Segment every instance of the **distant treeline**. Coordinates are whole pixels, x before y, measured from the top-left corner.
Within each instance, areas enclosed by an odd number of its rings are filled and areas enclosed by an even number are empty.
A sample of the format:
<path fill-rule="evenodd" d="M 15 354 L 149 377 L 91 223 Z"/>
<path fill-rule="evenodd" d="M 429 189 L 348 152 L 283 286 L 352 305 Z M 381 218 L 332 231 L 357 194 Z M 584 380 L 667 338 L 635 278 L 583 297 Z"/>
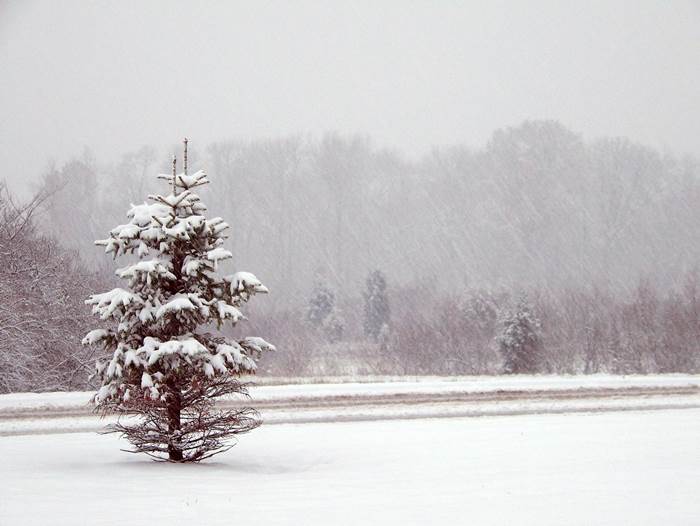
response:
<path fill-rule="evenodd" d="M 452 147 L 438 149 L 416 161 L 375 146 L 369 138 L 331 134 L 318 138 L 302 136 L 253 141 L 235 140 L 197 147 L 196 137 L 191 143 L 189 167 L 208 171 L 212 184 L 201 194 L 213 215 L 219 215 L 232 225 L 229 243 L 236 270 L 253 270 L 272 290 L 256 307 L 256 324 L 281 351 L 265 360 L 264 370 L 273 374 L 404 373 L 450 374 L 520 372 L 512 367 L 543 372 L 660 372 L 697 370 L 699 318 L 696 295 L 700 242 L 700 164 L 694 159 L 665 155 L 622 138 L 586 141 L 554 121 L 536 121 L 496 132 L 484 148 Z M 23 253 L 37 268 L 26 274 L 3 267 L 0 286 L 12 297 L 27 298 L 23 308 L 41 321 L 43 305 L 66 306 L 73 321 L 64 322 L 60 315 L 24 328 L 0 319 L 1 330 L 14 332 L 13 340 L 3 339 L 5 356 L 0 369 L 1 390 L 75 388 L 77 371 L 71 349 L 83 356 L 78 344 L 88 309 L 81 304 L 95 281 L 114 282 L 114 265 L 91 243 L 125 220 L 129 203 L 138 203 L 158 188 L 154 175 L 171 169 L 169 153 L 145 147 L 108 166 L 87 154 L 45 172 L 41 187 L 42 203 L 21 234 L 32 248 Z M 366 320 L 370 273 L 381 272 L 388 314 L 379 324 Z M 523 344 L 536 357 L 521 363 L 512 343 L 530 330 L 535 335 Z M 36 289 L 39 274 L 66 292 L 57 300 L 49 288 Z M 19 240 L 5 231 L 3 255 L 10 262 L 20 256 L 6 248 Z M 36 355 L 53 376 L 32 380 L 39 370 L 27 356 Z M 333 309 L 321 317 L 311 312 L 327 303 L 332 295 Z M 4 194 L 4 214 L 16 214 L 18 210 Z M 60 268 L 73 276 L 64 283 Z"/>
<path fill-rule="evenodd" d="M 431 374 L 442 375 L 500 374 L 506 373 L 611 374 L 700 372 L 700 273 L 691 272 L 683 276 L 683 284 L 678 290 L 662 291 L 643 278 L 628 298 L 601 289 L 552 291 L 541 289 L 519 291 L 471 289 L 426 303 L 418 289 L 387 290 L 388 315 L 380 316 L 368 306 L 368 298 L 346 302 L 342 308 L 330 309 L 326 319 L 332 322 L 330 332 L 327 325 L 310 323 L 304 312 L 277 312 L 256 323 L 256 329 L 265 330 L 272 341 L 279 342 L 280 353 L 266 357 L 262 370 L 273 375 Z M 367 331 L 372 325 L 383 327 L 377 332 Z M 308 308 L 314 307 L 313 297 Z"/>
<path fill-rule="evenodd" d="M 255 269 L 273 291 L 276 305 L 299 306 L 305 303 L 314 279 L 319 273 L 342 295 L 352 295 L 371 269 L 384 269 L 392 283 L 441 293 L 467 287 L 576 289 L 593 285 L 629 294 L 643 275 L 664 288 L 681 284 L 684 275 L 700 262 L 700 165 L 696 160 L 675 158 L 623 139 L 602 139 L 589 142 L 555 122 L 536 121 L 496 132 L 484 148 L 476 150 L 461 146 L 440 149 L 414 162 L 394 152 L 376 148 L 368 138 L 327 135 L 321 138 L 296 137 L 255 141 L 231 141 L 198 146 L 195 137 L 190 143 L 190 168 L 207 170 L 213 183 L 201 194 L 213 214 L 220 215 L 232 225 L 230 244 L 237 269 Z M 104 166 L 87 155 L 45 173 L 45 185 L 58 188 L 43 225 L 68 247 L 78 249 L 88 263 L 106 263 L 91 242 L 122 222 L 130 202 L 141 202 L 159 186 L 153 174 L 171 169 L 170 155 L 182 151 L 176 144 L 161 155 L 149 147 L 124 155 L 118 163 Z"/>

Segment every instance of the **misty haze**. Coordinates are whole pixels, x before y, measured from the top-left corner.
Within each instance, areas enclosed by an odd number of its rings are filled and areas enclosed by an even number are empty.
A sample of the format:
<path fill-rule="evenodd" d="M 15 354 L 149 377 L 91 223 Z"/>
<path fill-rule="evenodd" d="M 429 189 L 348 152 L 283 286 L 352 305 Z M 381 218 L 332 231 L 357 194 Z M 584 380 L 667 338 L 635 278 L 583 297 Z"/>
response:
<path fill-rule="evenodd" d="M 249 524 L 699 524 L 700 388 L 700 5 L 692 1 L 530 2 L 147 2 L 0 1 L 0 160 L 0 450 L 3 454 L 0 524 Z"/>

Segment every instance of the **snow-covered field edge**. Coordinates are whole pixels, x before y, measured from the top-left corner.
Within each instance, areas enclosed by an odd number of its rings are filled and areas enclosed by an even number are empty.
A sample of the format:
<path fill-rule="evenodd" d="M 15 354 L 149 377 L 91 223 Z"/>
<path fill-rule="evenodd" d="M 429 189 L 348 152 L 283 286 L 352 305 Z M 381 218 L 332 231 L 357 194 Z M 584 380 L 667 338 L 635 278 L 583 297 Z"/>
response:
<path fill-rule="evenodd" d="M 540 376 L 419 378 L 369 383 L 364 382 L 260 385 L 251 388 L 250 404 L 259 409 L 265 424 L 332 422 L 427 418 L 503 416 L 514 415 L 700 408 L 700 375 L 627 376 L 593 375 L 589 376 Z M 68 392 L 64 393 L 19 393 L 0 396 L 0 436 L 98 431 L 114 419 L 109 417 L 102 419 L 93 413 L 90 403 L 91 392 Z M 234 405 L 241 402 L 228 400 L 222 405 Z"/>
<path fill-rule="evenodd" d="M 288 378 L 250 377 L 243 380 L 253 382 L 250 391 L 252 401 L 277 401 L 309 398 L 390 396 L 405 394 L 496 393 L 544 391 L 603 390 L 657 389 L 661 391 L 677 389 L 700 390 L 700 375 L 671 374 L 667 375 L 601 375 L 578 376 L 544 375 L 426 377 L 364 377 L 351 379 L 346 377 L 304 378 Z M 0 395 L 0 418 L 19 412 L 82 409 L 89 411 L 93 391 L 71 392 L 13 393 Z"/>

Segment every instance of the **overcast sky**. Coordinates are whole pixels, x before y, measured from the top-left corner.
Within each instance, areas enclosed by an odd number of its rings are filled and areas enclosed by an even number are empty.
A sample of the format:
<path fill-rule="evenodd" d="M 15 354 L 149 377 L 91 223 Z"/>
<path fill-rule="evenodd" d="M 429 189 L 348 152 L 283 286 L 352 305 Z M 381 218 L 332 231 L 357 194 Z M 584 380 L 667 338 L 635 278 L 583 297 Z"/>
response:
<path fill-rule="evenodd" d="M 689 1 L 612 1 L 492 2 L 327 1 L 309 2 L 111 1 L 0 1 L 0 152 L 6 176 L 16 188 L 39 175 L 51 158 L 60 162 L 89 146 L 101 161 L 146 144 L 169 145 L 186 135 L 199 145 L 223 138 L 245 138 L 331 130 L 371 134 L 378 144 L 393 147 L 411 155 L 420 155 L 436 145 L 462 143 L 481 147 L 496 128 L 514 125 L 527 118 L 554 118 L 587 137 L 621 134 L 666 151 L 700 154 L 700 3 Z"/>

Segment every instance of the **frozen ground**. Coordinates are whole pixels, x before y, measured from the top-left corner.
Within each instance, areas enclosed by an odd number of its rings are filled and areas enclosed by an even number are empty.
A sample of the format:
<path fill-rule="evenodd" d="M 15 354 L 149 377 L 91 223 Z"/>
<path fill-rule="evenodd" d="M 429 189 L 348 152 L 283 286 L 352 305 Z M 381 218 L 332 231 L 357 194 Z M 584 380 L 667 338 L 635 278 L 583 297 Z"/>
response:
<path fill-rule="evenodd" d="M 486 525 L 521 524 L 544 525 L 700 525 L 700 409 L 608 413 L 407 420 L 265 426 L 243 437 L 234 449 L 201 465 L 158 464 L 120 451 L 118 438 L 87 433 L 1 437 L 0 522 L 3 526 L 28 525 L 195 525 L 320 525 L 381 524 Z"/>

